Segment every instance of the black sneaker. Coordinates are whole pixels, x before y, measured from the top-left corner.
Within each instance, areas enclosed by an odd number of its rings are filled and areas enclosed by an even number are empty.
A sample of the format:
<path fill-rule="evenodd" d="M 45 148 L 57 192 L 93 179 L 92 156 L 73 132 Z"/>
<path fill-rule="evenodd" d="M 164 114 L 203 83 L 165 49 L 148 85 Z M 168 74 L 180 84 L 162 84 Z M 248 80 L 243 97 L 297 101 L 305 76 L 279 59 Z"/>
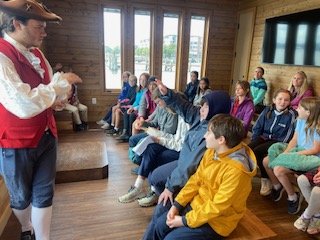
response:
<path fill-rule="evenodd" d="M 273 201 L 278 202 L 281 198 L 284 191 L 284 189 L 281 185 L 281 188 L 277 190 L 273 188 L 272 189 L 271 194 Z"/>
<path fill-rule="evenodd" d="M 107 135 L 113 135 L 120 132 L 118 131 L 120 130 L 116 130 L 113 128 L 107 131 L 106 132 Z"/>
<path fill-rule="evenodd" d="M 35 240 L 35 236 L 34 233 L 33 233 L 30 231 L 24 231 L 26 232 L 22 232 L 20 236 L 20 240 Z"/>
<path fill-rule="evenodd" d="M 297 195 L 297 199 L 296 201 L 292 201 L 288 200 L 287 203 L 288 201 L 288 213 L 291 214 L 295 214 L 299 212 L 300 210 L 301 204 L 303 200 L 303 196 L 298 192 L 296 193 Z"/>

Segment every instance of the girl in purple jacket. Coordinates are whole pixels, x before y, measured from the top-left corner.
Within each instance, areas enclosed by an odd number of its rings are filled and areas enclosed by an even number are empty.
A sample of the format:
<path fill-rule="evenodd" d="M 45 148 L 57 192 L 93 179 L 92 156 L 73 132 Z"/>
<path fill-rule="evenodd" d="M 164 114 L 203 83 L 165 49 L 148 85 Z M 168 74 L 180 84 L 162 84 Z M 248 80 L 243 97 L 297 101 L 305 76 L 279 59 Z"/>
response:
<path fill-rule="evenodd" d="M 254 114 L 254 104 L 251 98 L 250 93 L 250 84 L 246 81 L 239 80 L 236 84 L 235 91 L 235 96 L 232 100 L 231 110 L 230 114 L 235 117 L 241 120 L 243 124 L 245 130 L 245 134 L 247 134 L 251 122 Z"/>

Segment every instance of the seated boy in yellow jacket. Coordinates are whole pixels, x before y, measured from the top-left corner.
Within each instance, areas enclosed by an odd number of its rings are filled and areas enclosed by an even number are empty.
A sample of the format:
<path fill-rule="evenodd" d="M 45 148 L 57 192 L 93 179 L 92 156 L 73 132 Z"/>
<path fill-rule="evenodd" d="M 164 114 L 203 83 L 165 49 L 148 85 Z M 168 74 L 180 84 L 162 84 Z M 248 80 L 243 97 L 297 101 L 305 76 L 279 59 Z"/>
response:
<path fill-rule="evenodd" d="M 181 239 L 185 240 L 198 239 L 221 239 L 229 235 L 236 227 L 246 210 L 246 201 L 252 189 L 251 181 L 256 172 L 256 159 L 252 150 L 242 142 L 244 131 L 241 121 L 227 114 L 218 114 L 211 119 L 208 126 L 208 130 L 205 135 L 206 145 L 207 149 L 202 159 L 196 172 L 190 178 L 175 199 L 174 203 L 170 210 L 158 218 L 156 224 L 155 239 Z"/>

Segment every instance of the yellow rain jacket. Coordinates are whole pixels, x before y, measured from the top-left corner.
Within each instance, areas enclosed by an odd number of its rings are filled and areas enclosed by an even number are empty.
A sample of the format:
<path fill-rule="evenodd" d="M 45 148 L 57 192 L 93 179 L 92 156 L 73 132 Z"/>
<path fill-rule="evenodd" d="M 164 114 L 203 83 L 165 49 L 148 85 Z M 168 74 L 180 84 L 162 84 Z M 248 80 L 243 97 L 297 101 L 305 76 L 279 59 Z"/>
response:
<path fill-rule="evenodd" d="M 214 231 L 223 236 L 228 236 L 236 227 L 238 223 L 243 216 L 246 210 L 246 201 L 251 191 L 252 187 L 251 182 L 252 178 L 256 173 L 256 159 L 252 150 L 245 143 L 241 143 L 223 154 L 216 154 L 213 149 L 207 149 L 204 155 L 195 174 L 191 176 L 187 183 L 176 197 L 174 205 L 180 209 L 190 203 L 192 208 L 182 219 L 185 225 L 191 228 L 195 228 L 207 223 L 212 227 Z"/>

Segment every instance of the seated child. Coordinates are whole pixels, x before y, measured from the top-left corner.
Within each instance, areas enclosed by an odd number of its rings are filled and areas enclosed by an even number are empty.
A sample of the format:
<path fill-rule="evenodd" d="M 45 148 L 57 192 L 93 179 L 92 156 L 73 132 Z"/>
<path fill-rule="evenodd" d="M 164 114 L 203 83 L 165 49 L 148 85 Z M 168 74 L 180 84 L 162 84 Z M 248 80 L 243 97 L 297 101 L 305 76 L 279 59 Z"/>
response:
<path fill-rule="evenodd" d="M 304 197 L 308 204 L 308 206 L 300 217 L 294 222 L 294 226 L 298 229 L 302 231 L 307 231 L 308 234 L 316 234 L 320 232 L 320 166 L 316 169 L 301 175 L 297 178 L 298 185 Z"/>
<path fill-rule="evenodd" d="M 265 107 L 263 103 L 267 89 L 267 85 L 265 80 L 263 77 L 264 73 L 264 69 L 261 67 L 257 67 L 255 70 L 254 74 L 254 78 L 250 81 L 250 89 L 254 104 L 255 108 L 255 112 L 259 114 L 263 111 L 264 107 Z"/>
<path fill-rule="evenodd" d="M 202 77 L 199 82 L 199 84 L 197 88 L 196 94 L 193 101 L 193 105 L 196 106 L 201 106 L 201 103 L 200 105 L 203 96 L 213 91 L 210 89 L 209 80 L 207 77 Z"/>
<path fill-rule="evenodd" d="M 87 113 L 88 107 L 82 104 L 81 104 L 78 97 L 77 88 L 76 84 L 73 83 L 71 89 L 70 94 L 68 100 L 64 109 L 69 111 L 72 112 L 73 121 L 75 125 L 75 130 L 77 131 L 81 131 L 86 130 L 88 126 L 87 124 L 88 120 Z"/>
<path fill-rule="evenodd" d="M 204 136 L 206 141 L 206 145 L 207 149 L 197 170 L 190 178 L 175 199 L 172 207 L 157 219 L 154 239 L 221 239 L 227 236 L 234 230 L 246 211 L 246 201 L 252 189 L 251 181 L 256 172 L 256 162 L 254 154 L 248 146 L 241 142 L 244 135 L 244 131 L 242 123 L 238 119 L 226 114 L 218 114 L 211 119 L 208 125 L 208 130 Z"/>
<path fill-rule="evenodd" d="M 129 71 L 126 71 L 122 73 L 122 88 L 120 93 L 118 97 L 117 103 L 112 106 L 111 109 L 109 109 L 104 117 L 100 120 L 96 122 L 99 125 L 101 125 L 101 128 L 104 129 L 110 129 L 111 127 L 112 118 L 112 114 L 115 110 L 119 108 L 120 104 L 121 101 L 126 98 L 129 88 L 129 83 L 128 81 L 131 74 Z"/>
<path fill-rule="evenodd" d="M 130 108 L 135 101 L 137 90 L 137 77 L 134 75 L 130 75 L 129 78 L 129 85 L 128 89 L 127 94 L 124 99 L 118 102 L 118 105 L 113 107 L 112 117 L 111 126 L 113 126 L 114 127 L 110 129 L 109 134 L 113 135 L 117 135 L 118 134 L 120 130 L 120 126 L 122 117 L 126 111 Z M 125 128 L 124 131 L 126 131 Z"/>
<path fill-rule="evenodd" d="M 254 106 L 250 93 L 250 86 L 248 82 L 246 81 L 241 81 L 241 80 L 236 83 L 235 90 L 235 96 L 232 100 L 232 102 L 230 114 L 235 117 L 242 121 L 243 125 L 245 129 L 245 136 L 246 136 L 250 126 L 254 113 Z"/>
<path fill-rule="evenodd" d="M 299 212 L 303 197 L 299 192 L 295 192 L 292 184 L 291 179 L 295 171 L 308 171 L 320 165 L 320 100 L 316 97 L 308 97 L 301 100 L 297 109 L 299 117 L 296 124 L 294 135 L 289 144 L 281 143 L 277 143 L 271 146 L 268 150 L 268 156 L 262 161 L 273 185 L 273 196 L 275 201 L 280 200 L 284 188 L 288 195 L 288 214 L 295 214 Z"/>
<path fill-rule="evenodd" d="M 271 183 L 263 165 L 263 159 L 267 156 L 268 152 L 268 148 L 273 144 L 277 142 L 282 142 L 286 143 L 289 142 L 293 135 L 294 131 L 294 125 L 296 116 L 296 112 L 290 108 L 290 91 L 283 89 L 279 89 L 274 93 L 273 102 L 271 106 L 266 107 L 257 120 L 253 128 L 253 133 L 251 142 L 248 146 L 254 151 L 261 174 L 261 184 L 260 195 L 265 196 L 270 195 L 272 188 Z"/>

